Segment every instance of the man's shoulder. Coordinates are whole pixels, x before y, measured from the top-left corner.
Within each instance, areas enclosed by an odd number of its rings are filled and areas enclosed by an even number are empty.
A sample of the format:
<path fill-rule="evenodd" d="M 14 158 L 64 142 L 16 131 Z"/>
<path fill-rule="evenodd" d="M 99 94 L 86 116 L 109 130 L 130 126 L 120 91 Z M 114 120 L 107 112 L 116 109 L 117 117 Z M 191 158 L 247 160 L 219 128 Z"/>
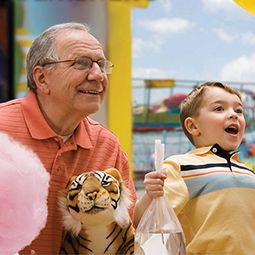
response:
<path fill-rule="evenodd" d="M 11 107 L 19 107 L 17 106 L 21 105 L 21 103 L 23 99 L 24 98 L 20 98 L 11 100 L 1 103 L 0 104 L 0 109 L 7 109 Z"/>
<path fill-rule="evenodd" d="M 9 101 L 0 104 L 0 131 L 8 134 L 18 140 L 20 135 L 21 136 L 25 136 L 23 135 L 27 133 L 27 127 L 25 123 L 24 118 L 21 107 L 21 99 L 16 99 Z"/>
<path fill-rule="evenodd" d="M 22 99 L 15 99 L 2 103 L 0 103 L 0 116 L 6 116 L 4 115 L 12 116 L 20 113 Z"/>

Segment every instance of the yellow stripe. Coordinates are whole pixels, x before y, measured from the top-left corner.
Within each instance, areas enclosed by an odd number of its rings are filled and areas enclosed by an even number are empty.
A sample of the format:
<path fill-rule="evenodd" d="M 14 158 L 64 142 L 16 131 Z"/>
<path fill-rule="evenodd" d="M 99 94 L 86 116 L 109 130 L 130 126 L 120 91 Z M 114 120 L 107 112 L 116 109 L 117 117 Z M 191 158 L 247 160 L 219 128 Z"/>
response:
<path fill-rule="evenodd" d="M 24 75 L 28 74 L 27 73 L 27 69 L 24 67 L 23 66 L 20 73 Z"/>
<path fill-rule="evenodd" d="M 16 92 L 18 92 L 16 93 L 25 91 L 29 88 L 27 88 L 27 83 L 19 83 L 16 88 Z"/>
<path fill-rule="evenodd" d="M 24 39 L 20 39 L 18 38 L 16 39 L 18 43 L 22 46 L 26 46 L 30 47 L 32 44 L 32 40 Z"/>

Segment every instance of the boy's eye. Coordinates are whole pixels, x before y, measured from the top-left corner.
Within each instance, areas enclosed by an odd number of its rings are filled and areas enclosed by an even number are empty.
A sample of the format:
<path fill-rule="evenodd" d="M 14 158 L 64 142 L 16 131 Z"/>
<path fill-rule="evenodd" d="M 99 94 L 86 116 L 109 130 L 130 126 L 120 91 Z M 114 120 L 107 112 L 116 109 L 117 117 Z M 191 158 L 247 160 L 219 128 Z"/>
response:
<path fill-rule="evenodd" d="M 243 109 L 241 108 L 237 109 L 236 108 L 235 112 L 238 113 L 242 114 L 243 113 Z"/>
<path fill-rule="evenodd" d="M 219 106 L 215 108 L 215 111 L 220 112 L 220 111 L 224 111 L 224 108 L 221 106 Z"/>

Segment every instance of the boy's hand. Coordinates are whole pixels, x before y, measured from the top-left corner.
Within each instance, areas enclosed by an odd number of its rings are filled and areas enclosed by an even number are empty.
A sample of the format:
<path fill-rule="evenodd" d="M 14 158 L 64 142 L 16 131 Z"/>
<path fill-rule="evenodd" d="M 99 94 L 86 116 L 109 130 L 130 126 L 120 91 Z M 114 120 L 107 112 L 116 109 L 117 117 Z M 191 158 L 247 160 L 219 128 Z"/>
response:
<path fill-rule="evenodd" d="M 156 198 L 162 196 L 163 196 L 164 192 L 163 188 L 165 179 L 167 177 L 165 173 L 160 173 L 156 171 L 153 171 L 146 174 L 144 180 L 144 185 L 146 192 L 150 198 Z"/>

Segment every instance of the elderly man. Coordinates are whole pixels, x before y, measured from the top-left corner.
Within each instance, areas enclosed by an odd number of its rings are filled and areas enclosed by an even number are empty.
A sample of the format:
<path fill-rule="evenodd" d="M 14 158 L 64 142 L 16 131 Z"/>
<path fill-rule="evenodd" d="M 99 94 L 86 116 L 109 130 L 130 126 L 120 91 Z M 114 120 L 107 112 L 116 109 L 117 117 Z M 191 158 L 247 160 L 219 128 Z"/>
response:
<path fill-rule="evenodd" d="M 106 59 L 101 45 L 88 31 L 87 27 L 78 23 L 66 23 L 50 27 L 33 42 L 27 57 L 27 76 L 29 91 L 26 97 L 0 104 L 0 131 L 6 132 L 12 137 L 32 149 L 39 157 L 51 176 L 48 200 L 48 217 L 46 226 L 35 240 L 20 254 L 30 254 L 32 249 L 38 254 L 58 254 L 62 235 L 61 217 L 58 208 L 58 192 L 65 187 L 70 177 L 86 171 L 115 167 L 119 169 L 126 184 L 130 189 L 134 203 L 130 211 L 131 217 L 136 199 L 135 190 L 130 174 L 128 160 L 117 139 L 113 134 L 101 125 L 87 116 L 98 111 L 108 86 L 107 74 L 111 72 L 113 66 L 111 62 Z"/>

